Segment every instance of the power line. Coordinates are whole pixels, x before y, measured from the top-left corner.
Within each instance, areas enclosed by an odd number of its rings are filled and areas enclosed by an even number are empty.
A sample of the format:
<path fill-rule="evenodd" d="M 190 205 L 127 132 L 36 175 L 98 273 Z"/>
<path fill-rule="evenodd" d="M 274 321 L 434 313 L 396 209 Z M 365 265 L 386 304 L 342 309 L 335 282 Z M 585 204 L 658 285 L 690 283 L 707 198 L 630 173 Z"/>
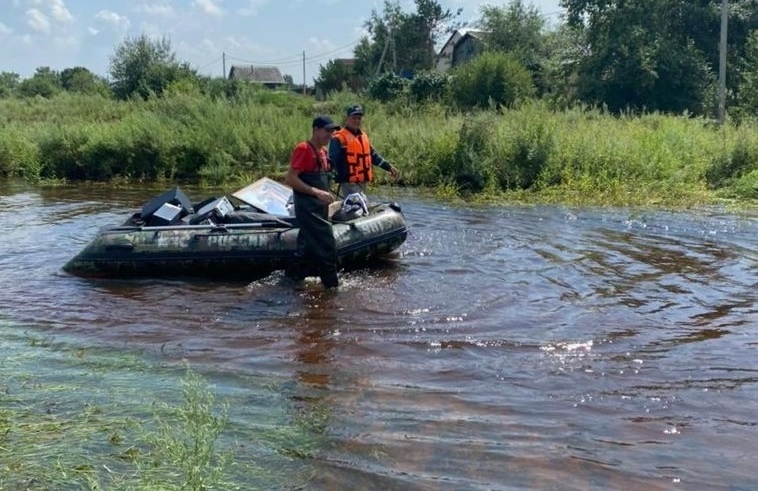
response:
<path fill-rule="evenodd" d="M 303 60 L 302 52 L 301 54 L 295 55 L 289 57 L 272 60 L 260 61 L 262 60 L 252 60 L 234 56 L 227 53 L 227 57 L 230 58 L 253 65 L 276 65 L 285 66 L 295 64 L 301 64 Z M 329 51 L 306 57 L 306 60 L 311 62 L 324 59 L 335 53 L 356 45 L 362 40 L 357 38 L 357 40 Z"/>
<path fill-rule="evenodd" d="M 231 59 L 247 63 L 254 65 L 274 65 L 282 63 L 300 59 L 299 56 L 295 57 L 282 58 L 280 59 L 263 61 L 259 60 L 252 60 L 235 56 L 233 55 L 227 54 L 227 57 Z"/>
<path fill-rule="evenodd" d="M 212 65 L 217 64 L 222 58 L 223 57 L 218 57 L 211 62 L 210 62 L 196 69 L 199 72 L 211 66 Z"/>

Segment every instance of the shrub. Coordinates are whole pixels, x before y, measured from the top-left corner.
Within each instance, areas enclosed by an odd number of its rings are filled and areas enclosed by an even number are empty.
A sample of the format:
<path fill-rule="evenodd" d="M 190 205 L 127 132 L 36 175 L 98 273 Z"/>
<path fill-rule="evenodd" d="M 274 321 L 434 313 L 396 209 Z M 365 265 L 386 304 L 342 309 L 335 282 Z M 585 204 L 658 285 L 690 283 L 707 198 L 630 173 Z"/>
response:
<path fill-rule="evenodd" d="M 418 102 L 422 102 L 430 100 L 442 100 L 447 89 L 448 79 L 446 75 L 440 73 L 427 71 L 418 73 L 410 82 L 409 89 L 410 94 L 413 99 Z"/>
<path fill-rule="evenodd" d="M 493 120 L 489 114 L 477 117 L 466 119 L 460 129 L 456 145 L 451 159 L 443 160 L 440 164 L 440 172 L 442 181 L 454 185 L 463 192 L 480 192 L 487 186 L 490 176 L 487 163 L 484 158 L 492 134 Z"/>
<path fill-rule="evenodd" d="M 714 160 L 706 170 L 705 176 L 709 187 L 714 188 L 726 187 L 754 171 L 758 171 L 758 146 L 755 142 L 738 140 L 730 154 L 725 154 Z"/>
<path fill-rule="evenodd" d="M 405 94 L 409 81 L 392 73 L 388 72 L 373 80 L 369 84 L 367 90 L 369 96 L 380 101 L 385 102 L 396 100 Z"/>
<path fill-rule="evenodd" d="M 467 63 L 455 69 L 449 83 L 451 102 L 458 107 L 464 109 L 480 108 L 485 109 L 493 106 L 498 108 L 514 106 L 518 102 L 533 97 L 535 93 L 535 88 L 529 71 L 511 54 L 495 52 L 486 52 Z"/>
<path fill-rule="evenodd" d="M 28 139 L 15 132 L 0 132 L 0 176 L 13 177 L 21 177 L 28 180 L 33 181 L 37 180 L 40 176 L 40 166 L 37 145 Z"/>
<path fill-rule="evenodd" d="M 82 157 L 82 149 L 89 139 L 88 132 L 80 126 L 60 126 L 49 131 L 42 137 L 39 143 L 39 152 L 41 163 L 41 177 L 52 178 L 84 179 L 88 177 L 81 167 Z"/>
<path fill-rule="evenodd" d="M 495 169 L 495 174 L 499 187 L 503 189 L 530 189 L 536 184 L 542 172 L 547 166 L 549 158 L 554 149 L 552 130 L 547 122 L 532 113 L 531 115 L 518 115 L 519 121 L 514 124 L 510 125 L 511 129 L 507 139 L 496 138 L 499 144 L 504 139 L 507 149 L 502 153 L 502 157 Z"/>

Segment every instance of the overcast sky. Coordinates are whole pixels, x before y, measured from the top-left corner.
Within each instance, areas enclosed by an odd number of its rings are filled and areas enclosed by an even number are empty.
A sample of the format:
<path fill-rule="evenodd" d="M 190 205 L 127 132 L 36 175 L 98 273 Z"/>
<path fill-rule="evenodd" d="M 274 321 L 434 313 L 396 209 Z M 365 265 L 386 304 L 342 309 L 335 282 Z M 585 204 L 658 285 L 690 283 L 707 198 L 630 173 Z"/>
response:
<path fill-rule="evenodd" d="M 205 75 L 222 76 L 224 53 L 227 73 L 232 64 L 277 65 L 283 73 L 292 75 L 296 83 L 302 83 L 304 56 L 306 80 L 311 83 L 319 68 L 333 58 L 350 57 L 355 44 L 364 32 L 363 25 L 374 9 L 381 12 L 384 4 L 381 0 L 0 0 L 0 72 L 15 72 L 26 78 L 32 75 L 37 67 L 48 66 L 55 70 L 81 66 L 107 77 L 110 57 L 125 37 L 146 34 L 154 38 L 167 37 L 180 62 L 185 61 Z M 481 5 L 507 6 L 509 2 L 466 0 L 440 0 L 441 5 L 452 10 L 463 7 L 462 20 L 471 21 L 478 19 Z M 548 22 L 554 23 L 560 20 L 559 0 L 532 0 L 531 4 L 540 10 Z M 413 0 L 400 0 L 401 4 L 407 12 L 415 9 Z"/>

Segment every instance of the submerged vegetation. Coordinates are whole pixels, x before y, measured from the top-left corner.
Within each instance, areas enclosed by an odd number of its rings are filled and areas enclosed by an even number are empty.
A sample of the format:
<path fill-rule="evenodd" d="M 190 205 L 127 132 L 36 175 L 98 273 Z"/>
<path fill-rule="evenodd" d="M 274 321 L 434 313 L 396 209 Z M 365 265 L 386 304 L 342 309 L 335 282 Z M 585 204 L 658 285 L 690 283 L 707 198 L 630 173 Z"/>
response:
<path fill-rule="evenodd" d="M 368 102 L 366 123 L 375 147 L 403 170 L 398 185 L 437 189 L 439 193 L 477 200 L 520 201 L 564 201 L 578 204 L 661 205 L 693 205 L 723 198 L 750 200 L 758 198 L 758 127 L 753 123 L 717 125 L 704 118 L 653 114 L 618 117 L 597 109 L 579 107 L 555 112 L 544 102 L 534 100 L 509 109 L 458 112 L 437 103 L 407 104 Z M 191 181 L 214 186 L 246 182 L 266 174 L 275 178 L 284 174 L 293 144 L 308 135 L 310 118 L 321 112 L 340 116 L 343 107 L 358 98 L 354 93 L 338 93 L 322 103 L 305 96 L 263 89 L 230 100 L 183 93 L 142 100 L 119 101 L 91 95 L 64 94 L 48 99 L 0 99 L 0 175 L 50 183 L 80 180 L 129 182 L 152 181 Z M 385 173 L 378 174 L 379 183 L 388 183 Z"/>
<path fill-rule="evenodd" d="M 268 414 L 257 410 L 256 418 L 249 418 L 251 387 L 246 385 L 246 405 L 231 396 L 223 401 L 216 401 L 215 388 L 205 378 L 188 367 L 155 366 L 142 355 L 56 342 L 30 334 L 19 334 L 0 325 L 3 332 L 0 367 L 0 489 L 7 491 L 77 490 L 146 491 L 201 491 L 213 489 L 269 489 L 298 483 L 308 478 L 298 463 L 317 449 L 322 439 L 323 411 L 315 407 L 306 418 L 288 406 L 288 397 L 278 398 L 272 381 L 262 382 L 259 396 L 268 409 Z"/>

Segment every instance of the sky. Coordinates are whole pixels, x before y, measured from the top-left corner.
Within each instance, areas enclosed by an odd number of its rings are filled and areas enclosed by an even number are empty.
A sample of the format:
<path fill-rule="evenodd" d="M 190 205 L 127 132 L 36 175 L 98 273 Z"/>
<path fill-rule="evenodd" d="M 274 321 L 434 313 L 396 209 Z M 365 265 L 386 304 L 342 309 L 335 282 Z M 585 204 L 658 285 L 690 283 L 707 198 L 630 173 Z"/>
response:
<path fill-rule="evenodd" d="M 201 74 L 220 77 L 234 65 L 277 66 L 283 74 L 291 75 L 295 83 L 311 82 L 330 59 L 351 57 L 353 48 L 365 32 L 364 25 L 373 10 L 383 12 L 384 0 L 0 0 L 0 72 L 16 72 L 23 78 L 31 77 L 38 67 L 49 67 L 56 71 L 81 66 L 107 78 L 111 56 L 127 36 L 132 38 L 145 34 L 154 39 L 167 38 L 179 61 L 187 62 Z M 484 5 L 507 6 L 509 1 L 483 0 L 438 0 L 440 5 L 453 11 L 463 8 L 460 20 L 471 23 L 480 17 L 480 7 Z M 561 13 L 557 0 L 525 0 L 539 10 L 550 24 L 559 22 Z M 407 13 L 415 10 L 414 0 L 400 0 L 400 4 Z"/>

